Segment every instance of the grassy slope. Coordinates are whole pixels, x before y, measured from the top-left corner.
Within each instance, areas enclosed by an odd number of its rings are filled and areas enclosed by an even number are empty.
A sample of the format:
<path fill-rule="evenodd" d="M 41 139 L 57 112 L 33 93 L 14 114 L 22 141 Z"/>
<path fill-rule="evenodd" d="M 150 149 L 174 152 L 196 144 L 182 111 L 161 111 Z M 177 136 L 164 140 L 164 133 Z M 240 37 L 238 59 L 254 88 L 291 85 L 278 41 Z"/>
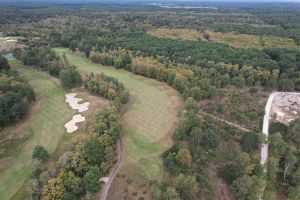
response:
<path fill-rule="evenodd" d="M 30 135 L 30 139 L 25 142 L 22 148 L 15 156 L 0 160 L 0 166 L 10 166 L 1 172 L 0 173 L 0 188 L 1 200 L 10 199 L 14 194 L 22 185 L 25 180 L 31 172 L 31 155 L 33 147 L 37 144 L 44 145 L 50 153 L 54 152 L 60 140 L 62 139 L 65 132 L 63 125 L 71 118 L 73 112 L 69 106 L 64 101 L 65 91 L 53 81 L 50 77 L 45 74 L 29 68 L 21 68 L 16 62 L 12 61 L 10 62 L 15 68 L 19 70 L 20 74 L 30 79 L 29 83 L 32 85 L 36 93 L 38 103 L 39 103 L 38 107 L 34 113 L 34 115 L 29 116 L 27 128 L 23 130 L 27 133 L 23 135 Z"/>
<path fill-rule="evenodd" d="M 108 75 L 113 76 L 123 83 L 133 97 L 132 102 L 122 119 L 124 124 L 125 132 L 123 136 L 124 146 L 124 161 L 120 173 L 127 174 L 129 179 L 138 182 L 143 180 L 158 179 L 163 176 L 162 163 L 160 157 L 161 154 L 172 145 L 171 133 L 178 121 L 178 112 L 182 103 L 182 99 L 179 97 L 177 92 L 165 84 L 139 76 L 133 74 L 123 70 L 117 70 L 111 67 L 107 67 L 96 64 L 90 62 L 82 56 L 77 54 L 69 54 L 66 49 L 56 49 L 58 53 L 67 52 L 67 57 L 70 63 L 76 65 L 81 72 L 86 73 L 98 73 L 103 72 Z M 124 188 L 118 188 L 119 191 Z"/>

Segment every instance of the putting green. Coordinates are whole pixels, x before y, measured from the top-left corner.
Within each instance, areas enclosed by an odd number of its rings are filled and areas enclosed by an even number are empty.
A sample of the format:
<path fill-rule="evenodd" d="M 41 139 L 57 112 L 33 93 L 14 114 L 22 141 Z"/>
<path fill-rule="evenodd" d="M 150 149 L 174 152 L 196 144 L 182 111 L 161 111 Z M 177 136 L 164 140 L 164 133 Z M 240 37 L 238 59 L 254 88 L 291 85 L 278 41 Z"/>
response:
<path fill-rule="evenodd" d="M 128 177 L 135 181 L 155 179 L 160 179 L 163 175 L 161 154 L 172 145 L 171 135 L 178 122 L 178 112 L 183 109 L 183 101 L 177 92 L 169 86 L 163 83 L 133 74 L 124 70 L 118 70 L 112 67 L 106 67 L 99 64 L 94 64 L 79 53 L 70 53 L 67 49 L 57 48 L 55 50 L 61 55 L 64 51 L 70 63 L 76 65 L 82 73 L 99 73 L 103 72 L 107 75 L 117 78 L 129 90 L 130 94 L 133 98 L 129 107 L 122 118 L 125 130 L 123 135 L 124 151 L 124 158 L 120 172 L 129 176 L 129 171 L 135 169 L 135 173 L 134 177 Z M 139 177 L 139 180 L 135 177 Z M 113 192 L 119 192 L 114 190 Z"/>
<path fill-rule="evenodd" d="M 12 157 L 5 158 L 0 160 L 0 168 L 3 169 L 0 173 L 0 192 L 1 200 L 8 200 L 17 192 L 31 172 L 31 156 L 33 147 L 37 144 L 43 145 L 50 153 L 54 152 L 58 144 L 66 133 L 63 125 L 71 118 L 74 111 L 69 107 L 67 103 L 64 103 L 65 99 L 65 90 L 49 76 L 42 72 L 32 69 L 23 67 L 14 60 L 10 60 L 10 64 L 14 67 L 13 68 L 18 70 L 20 74 L 28 78 L 30 83 L 35 91 L 37 99 L 37 105 L 33 113 L 26 120 L 25 130 L 20 130 L 26 133 L 21 135 L 31 136 L 25 142 L 19 151 Z"/>

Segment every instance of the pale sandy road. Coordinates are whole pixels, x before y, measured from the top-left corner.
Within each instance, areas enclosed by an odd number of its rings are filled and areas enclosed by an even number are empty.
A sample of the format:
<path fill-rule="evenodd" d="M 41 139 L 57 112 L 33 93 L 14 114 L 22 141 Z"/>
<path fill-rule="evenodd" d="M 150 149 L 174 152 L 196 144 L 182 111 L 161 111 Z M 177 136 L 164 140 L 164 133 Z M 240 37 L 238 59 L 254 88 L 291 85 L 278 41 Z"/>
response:
<path fill-rule="evenodd" d="M 107 182 L 106 182 L 102 191 L 101 194 L 100 200 L 106 200 L 109 189 L 113 181 L 121 166 L 121 162 L 123 161 L 123 157 L 124 153 L 123 144 L 121 136 L 118 142 L 119 148 L 119 157 L 117 162 L 112 169 Z"/>

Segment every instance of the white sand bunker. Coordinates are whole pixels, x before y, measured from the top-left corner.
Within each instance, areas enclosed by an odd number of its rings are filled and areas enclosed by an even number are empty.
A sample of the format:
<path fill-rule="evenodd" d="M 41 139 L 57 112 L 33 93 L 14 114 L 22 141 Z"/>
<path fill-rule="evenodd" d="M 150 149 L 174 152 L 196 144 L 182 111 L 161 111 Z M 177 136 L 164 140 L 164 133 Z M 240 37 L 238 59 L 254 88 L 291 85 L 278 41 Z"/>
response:
<path fill-rule="evenodd" d="M 65 128 L 66 128 L 68 133 L 71 133 L 77 130 L 78 128 L 78 126 L 76 126 L 76 122 L 77 123 L 85 121 L 85 117 L 84 117 L 80 114 L 76 114 L 78 115 L 74 115 L 72 119 L 72 120 L 65 124 Z"/>
<path fill-rule="evenodd" d="M 88 102 L 83 103 L 81 104 L 77 104 L 83 99 L 77 98 L 75 98 L 76 94 L 77 93 L 70 93 L 65 95 L 66 99 L 65 101 L 69 104 L 72 109 L 78 110 L 78 112 L 83 112 L 89 109 L 88 108 L 88 107 L 90 103 Z"/>

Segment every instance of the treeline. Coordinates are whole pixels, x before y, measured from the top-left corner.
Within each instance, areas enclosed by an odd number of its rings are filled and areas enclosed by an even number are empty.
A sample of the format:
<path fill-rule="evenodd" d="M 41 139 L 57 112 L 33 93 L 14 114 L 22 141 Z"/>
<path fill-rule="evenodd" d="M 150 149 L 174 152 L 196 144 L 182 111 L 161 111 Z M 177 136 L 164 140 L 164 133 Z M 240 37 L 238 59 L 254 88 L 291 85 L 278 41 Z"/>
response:
<path fill-rule="evenodd" d="M 12 70 L 6 58 L 0 56 L 0 129 L 6 125 L 8 125 L 18 121 L 24 117 L 28 112 L 29 107 L 31 102 L 35 101 L 35 94 L 33 89 L 23 78 L 18 75 L 17 71 Z"/>
<path fill-rule="evenodd" d="M 112 101 L 114 105 L 118 107 L 128 102 L 129 97 L 129 93 L 127 89 L 125 89 L 124 85 L 117 80 L 116 78 L 109 76 L 108 76 L 103 73 L 94 75 L 92 72 L 90 75 L 86 75 L 83 81 L 83 84 L 85 88 L 86 88 L 94 94 L 99 95 L 108 99 Z"/>
<path fill-rule="evenodd" d="M 279 196 L 285 199 L 296 200 L 300 198 L 300 156 L 299 152 L 300 144 L 300 118 L 295 120 L 288 126 L 279 122 L 272 123 L 270 129 L 269 157 L 268 162 L 266 190 L 265 189 L 264 199 L 268 200 L 275 199 Z"/>
<path fill-rule="evenodd" d="M 262 51 L 254 49 L 240 49 L 232 48 L 226 45 L 213 43 L 214 42 L 197 42 L 177 40 L 173 40 L 165 38 L 159 38 L 151 36 L 141 32 L 135 32 L 121 36 L 113 40 L 103 40 L 97 43 L 97 48 L 101 49 L 104 47 L 122 47 L 134 51 L 142 51 L 143 54 L 149 56 L 164 56 L 179 63 L 185 63 L 191 65 L 198 65 L 203 60 L 236 64 L 240 66 L 249 65 L 256 67 L 261 67 L 269 69 L 274 69 L 278 68 L 278 64 L 275 61 L 271 60 L 269 55 Z"/>
<path fill-rule="evenodd" d="M 175 141 L 175 145 L 163 155 L 164 166 L 171 174 L 174 180 L 165 180 L 164 184 L 157 184 L 152 189 L 152 195 L 153 199 L 158 200 L 165 199 L 165 195 L 171 191 L 175 199 L 191 200 L 203 197 L 207 199 L 218 199 L 223 197 L 217 195 L 215 181 L 220 178 L 224 179 L 230 187 L 232 193 L 236 199 L 255 199 L 259 198 L 263 182 L 264 175 L 263 168 L 259 163 L 259 156 L 256 156 L 263 140 L 262 134 L 251 132 L 247 133 L 238 131 L 234 128 L 216 121 L 209 117 L 199 118 L 196 113 L 196 106 L 192 99 L 188 98 L 186 104 L 189 110 L 183 118 L 172 136 Z M 217 174 L 216 178 L 210 174 Z M 241 145 L 241 151 L 237 146 Z M 176 183 L 174 188 L 174 182 Z"/>
<path fill-rule="evenodd" d="M 63 154 L 57 161 L 54 170 L 47 167 L 50 161 L 47 151 L 42 146 L 36 146 L 33 151 L 32 157 L 33 157 L 32 173 L 30 182 L 30 186 L 32 199 L 50 200 L 55 199 L 69 200 L 86 199 L 92 198 L 100 189 L 100 178 L 107 174 L 116 161 L 115 148 L 121 129 L 119 121 L 117 109 L 114 107 L 106 107 L 97 114 L 93 122 L 87 129 L 87 133 L 79 137 L 73 145 L 71 149 Z"/>
<path fill-rule="evenodd" d="M 213 82 L 222 81 L 233 83 L 237 85 L 245 85 L 249 81 L 253 83 L 258 82 L 262 85 L 266 85 L 267 88 L 278 88 L 281 90 L 290 90 L 299 89 L 300 61 L 300 52 L 295 50 L 273 49 L 267 49 L 263 51 L 252 49 L 234 49 L 227 46 L 208 42 L 201 42 L 179 41 L 153 37 L 140 33 L 126 35 L 113 41 L 107 40 L 97 43 L 97 49 L 101 51 L 103 49 L 113 49 L 119 46 L 127 48 L 138 54 L 155 57 L 163 62 L 176 64 L 181 63 L 185 63 L 187 69 L 191 69 L 195 72 L 196 76 L 208 70 L 204 68 L 214 68 L 212 72 L 209 76 L 215 76 Z M 235 72 L 233 73 L 224 72 L 218 65 L 231 65 Z M 245 70 L 250 72 L 250 74 L 243 73 Z M 221 84 L 219 82 L 213 85 L 216 86 Z M 220 80 L 215 79 L 220 77 Z M 230 80 L 228 81 L 228 75 Z"/>

